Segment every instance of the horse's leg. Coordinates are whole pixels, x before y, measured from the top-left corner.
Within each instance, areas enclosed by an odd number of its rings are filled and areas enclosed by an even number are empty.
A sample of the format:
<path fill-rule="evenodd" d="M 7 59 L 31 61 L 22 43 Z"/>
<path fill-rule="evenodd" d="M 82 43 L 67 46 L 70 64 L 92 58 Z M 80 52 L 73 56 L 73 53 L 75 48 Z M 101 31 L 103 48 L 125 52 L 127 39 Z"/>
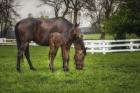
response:
<path fill-rule="evenodd" d="M 69 69 L 69 55 L 70 47 L 68 47 L 67 49 L 66 47 L 67 53 L 67 61 L 68 71 Z"/>
<path fill-rule="evenodd" d="M 18 49 L 17 58 L 17 63 L 16 68 L 18 72 L 21 72 L 20 65 L 20 61 L 23 55 L 21 49 Z"/>
<path fill-rule="evenodd" d="M 52 72 L 54 71 L 54 66 L 53 62 L 57 53 L 58 48 L 52 47 L 50 47 L 49 56 L 49 67 Z"/>
<path fill-rule="evenodd" d="M 20 67 L 21 59 L 23 59 L 23 54 L 26 48 L 26 44 L 21 44 L 18 50 L 17 57 L 17 63 L 16 68 L 18 72 L 22 72 L 21 71 Z"/>
<path fill-rule="evenodd" d="M 28 63 L 31 70 L 36 70 L 33 66 L 30 59 L 29 46 L 29 44 L 28 44 L 25 50 L 25 53 L 24 53 Z"/>
<path fill-rule="evenodd" d="M 62 52 L 63 66 L 64 71 L 69 71 L 69 51 L 66 47 L 62 46 L 61 48 Z"/>

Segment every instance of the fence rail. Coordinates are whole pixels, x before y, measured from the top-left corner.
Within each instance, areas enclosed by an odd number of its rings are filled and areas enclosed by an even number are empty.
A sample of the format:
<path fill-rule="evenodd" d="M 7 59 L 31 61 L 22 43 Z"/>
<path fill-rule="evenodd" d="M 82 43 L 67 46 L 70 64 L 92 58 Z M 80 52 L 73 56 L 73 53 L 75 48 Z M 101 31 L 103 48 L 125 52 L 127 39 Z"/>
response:
<path fill-rule="evenodd" d="M 85 45 L 87 49 L 87 52 L 91 52 L 92 54 L 98 52 L 103 52 L 101 53 L 106 54 L 108 52 L 120 52 L 131 51 L 129 52 L 136 51 L 140 51 L 140 39 L 129 39 L 125 40 L 84 40 Z"/>
<path fill-rule="evenodd" d="M 0 45 L 16 45 L 16 40 L 14 39 L 12 39 L 0 38 Z M 37 46 L 37 44 L 33 42 L 31 42 L 30 45 Z"/>
<path fill-rule="evenodd" d="M 136 51 L 140 51 L 140 39 L 128 39 L 124 40 L 84 40 L 85 46 L 87 48 L 87 52 L 91 52 L 92 54 L 96 53 L 100 53 L 98 52 L 105 54 L 108 52 L 120 52 L 131 51 L 129 52 Z M 16 41 L 17 40 L 13 39 L 0 38 L 0 45 L 16 45 Z M 31 42 L 30 45 L 36 46 L 37 44 L 33 42 Z"/>

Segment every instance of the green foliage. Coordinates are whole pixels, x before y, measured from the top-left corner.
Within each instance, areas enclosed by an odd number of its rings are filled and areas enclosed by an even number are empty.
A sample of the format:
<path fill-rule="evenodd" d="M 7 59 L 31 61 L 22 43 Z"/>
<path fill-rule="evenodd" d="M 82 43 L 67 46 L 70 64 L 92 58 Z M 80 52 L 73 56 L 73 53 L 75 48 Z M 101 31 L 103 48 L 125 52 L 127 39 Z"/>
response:
<path fill-rule="evenodd" d="M 85 60 L 85 65 L 84 70 L 79 71 L 75 69 L 75 66 L 73 60 L 73 53 L 74 53 L 73 49 L 71 49 L 70 58 L 70 71 L 65 73 L 62 68 L 61 52 L 59 50 L 55 61 L 55 67 L 56 71 L 53 73 L 49 70 L 48 65 L 48 48 L 44 47 L 31 47 L 31 59 L 33 64 L 37 69 L 37 71 L 30 71 L 28 65 L 26 61 L 22 62 L 22 73 L 18 73 L 15 68 L 16 62 L 16 55 L 17 51 L 15 46 L 0 46 L 0 52 L 1 50 L 0 57 L 0 93 L 139 93 L 140 89 L 140 62 L 139 55 L 140 57 L 140 52 L 135 52 L 129 53 L 131 52 L 121 53 L 109 53 L 105 55 L 101 54 L 95 54 L 93 55 L 89 53 L 88 54 Z"/>
<path fill-rule="evenodd" d="M 130 34 L 134 33 L 135 34 L 138 36 L 140 36 L 140 6 L 139 8 L 140 1 L 138 0 L 123 0 L 125 1 L 122 5 L 121 3 L 120 9 L 116 14 L 112 16 L 108 19 L 105 20 L 103 24 L 104 25 L 102 29 L 104 31 L 110 34 L 114 35 L 114 37 L 116 37 L 118 39 L 123 39 L 127 36 L 125 36 L 127 33 Z"/>

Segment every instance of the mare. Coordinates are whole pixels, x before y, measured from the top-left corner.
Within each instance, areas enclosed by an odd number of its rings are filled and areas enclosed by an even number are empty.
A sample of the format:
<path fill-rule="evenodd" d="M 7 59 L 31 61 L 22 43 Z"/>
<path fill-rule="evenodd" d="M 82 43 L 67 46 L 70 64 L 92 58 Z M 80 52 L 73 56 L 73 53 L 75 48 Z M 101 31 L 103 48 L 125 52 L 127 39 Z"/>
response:
<path fill-rule="evenodd" d="M 15 27 L 15 33 L 17 45 L 18 52 L 17 55 L 17 62 L 16 67 L 17 71 L 21 72 L 20 66 L 21 60 L 24 54 L 26 58 L 28 63 L 31 70 L 36 70 L 33 66 L 30 59 L 29 47 L 29 43 L 32 41 L 33 41 L 40 45 L 45 46 L 50 46 L 49 58 L 50 60 L 49 66 L 52 71 L 53 71 L 53 61 L 56 55 L 58 48 L 59 47 L 61 46 L 62 51 L 63 67 L 64 71 L 68 71 L 69 69 L 68 65 L 69 63 L 69 55 L 70 45 L 71 47 L 72 43 L 77 43 L 81 44 L 82 43 L 76 42 L 79 37 L 80 39 L 80 34 L 81 36 L 79 25 L 77 24 L 74 25 L 67 20 L 63 18 L 59 17 L 58 18 L 54 18 L 45 20 L 46 19 L 28 18 L 24 19 L 18 22 Z M 82 66 L 77 66 L 76 64 L 76 68 L 78 69 L 82 69 Z M 84 50 L 85 52 L 85 48 L 82 48 L 83 52 L 84 56 L 85 55 Z M 82 63 L 78 65 L 82 65 L 83 62 L 80 62 Z M 79 61 L 74 60 L 77 62 Z M 59 41 L 60 39 L 62 41 Z M 77 44 L 73 44 L 75 45 Z M 84 45 L 80 45 L 82 46 Z M 81 60 L 80 58 L 79 60 Z M 56 40 L 57 39 L 59 40 Z M 58 43 L 59 42 L 59 45 Z M 62 44 L 63 43 L 65 44 Z"/>

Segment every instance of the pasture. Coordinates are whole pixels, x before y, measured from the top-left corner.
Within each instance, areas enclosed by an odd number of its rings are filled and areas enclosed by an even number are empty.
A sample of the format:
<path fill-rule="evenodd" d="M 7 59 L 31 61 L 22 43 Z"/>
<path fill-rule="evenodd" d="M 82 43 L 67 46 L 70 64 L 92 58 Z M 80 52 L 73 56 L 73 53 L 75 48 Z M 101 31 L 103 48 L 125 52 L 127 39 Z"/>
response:
<path fill-rule="evenodd" d="M 31 59 L 33 64 L 37 69 L 37 71 L 30 71 L 27 63 L 25 59 L 24 60 L 21 64 L 21 67 L 22 73 L 18 73 L 15 68 L 16 60 L 16 55 L 17 51 L 15 46 L 0 46 L 0 93 L 139 93 L 140 91 L 140 52 L 136 52 L 112 53 L 108 53 L 105 55 L 101 54 L 97 54 L 91 55 L 93 54 L 88 53 L 86 58 L 85 61 L 85 65 L 84 70 L 79 70 L 81 71 L 76 70 L 75 67 L 73 59 L 74 51 L 75 50 L 71 49 L 70 60 L 70 71 L 68 72 L 64 72 L 62 68 L 61 52 L 59 51 L 55 60 L 55 72 L 53 73 L 49 70 L 48 65 L 48 48 L 44 47 L 31 47 L 30 51 L 31 53 Z"/>
<path fill-rule="evenodd" d="M 100 34 L 84 34 L 84 38 L 87 39 L 92 39 L 99 40 L 100 38 Z M 113 39 L 113 36 L 108 34 L 106 34 L 105 39 L 108 40 Z"/>
<path fill-rule="evenodd" d="M 100 34 L 84 34 L 84 39 L 92 39 L 99 40 L 100 38 Z M 139 39 L 139 37 L 138 37 L 134 34 L 127 34 L 126 37 L 126 39 Z M 107 34 L 106 33 L 105 40 L 113 40 L 114 39 L 113 35 Z"/>

